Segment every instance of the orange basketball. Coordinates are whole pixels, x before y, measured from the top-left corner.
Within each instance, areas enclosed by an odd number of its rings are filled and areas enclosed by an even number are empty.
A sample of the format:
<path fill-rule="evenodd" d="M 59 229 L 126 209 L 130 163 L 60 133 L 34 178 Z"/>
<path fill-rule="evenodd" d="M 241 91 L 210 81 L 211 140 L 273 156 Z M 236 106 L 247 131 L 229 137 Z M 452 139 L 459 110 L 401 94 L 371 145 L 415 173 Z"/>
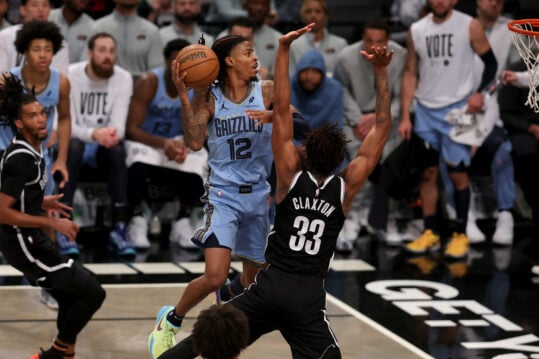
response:
<path fill-rule="evenodd" d="M 212 49 L 204 45 L 196 44 L 192 44 L 182 49 L 178 54 L 176 58 L 179 63 L 179 73 L 187 72 L 186 76 L 184 80 L 187 86 L 193 88 L 203 88 L 208 86 L 217 78 L 219 71 L 219 62 L 216 55 Z"/>

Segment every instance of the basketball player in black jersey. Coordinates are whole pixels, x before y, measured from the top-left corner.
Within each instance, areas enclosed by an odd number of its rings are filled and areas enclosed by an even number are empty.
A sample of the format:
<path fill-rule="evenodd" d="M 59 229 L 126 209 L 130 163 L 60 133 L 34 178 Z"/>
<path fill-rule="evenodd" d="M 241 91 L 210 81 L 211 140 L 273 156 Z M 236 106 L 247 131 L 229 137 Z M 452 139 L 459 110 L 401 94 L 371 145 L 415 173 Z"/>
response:
<path fill-rule="evenodd" d="M 63 359 L 74 357 L 74 349 L 77 336 L 101 305 L 105 297 L 105 292 L 95 277 L 72 260 L 60 255 L 56 247 L 43 230 L 48 229 L 63 233 L 73 241 L 78 231 L 78 226 L 67 218 L 49 217 L 44 216 L 43 209 L 57 211 L 68 218 L 71 208 L 57 201 L 62 195 L 43 196 L 47 178 L 41 141 L 47 138 L 47 117 L 44 109 L 33 94 L 25 91 L 20 80 L 12 74 L 4 74 L 0 81 L 0 123 L 5 126 L 10 126 L 15 134 L 13 140 L 0 156 L 0 247 L 7 262 L 25 275 L 31 284 L 45 288 L 58 302 L 57 336 L 49 349 L 33 355 L 30 359 Z"/>
<path fill-rule="evenodd" d="M 273 119 L 272 145 L 275 160 L 277 183 L 275 199 L 277 204 L 274 230 L 269 235 L 266 253 L 268 268 L 259 270 L 255 283 L 228 303 L 244 311 L 249 319 L 250 343 L 272 330 L 279 330 L 290 346 L 293 358 L 341 358 L 341 351 L 325 314 L 326 293 L 324 289 L 324 280 L 335 249 L 336 240 L 351 206 L 352 200 L 379 160 L 391 128 L 390 98 L 387 70 L 393 52 L 386 52 L 386 47 L 377 47 L 370 55 L 362 50 L 362 54 L 373 66 L 376 88 L 376 124 L 367 135 L 356 156 L 339 176 L 330 175 L 343 161 L 346 140 L 343 133 L 334 126 L 327 125 L 311 132 L 305 142 L 306 169 L 301 169 L 301 161 L 293 142 L 293 123 L 290 108 L 289 51 L 291 43 L 301 35 L 312 29 L 312 24 L 282 36 L 276 58 L 274 75 L 275 91 Z M 163 359 L 194 357 L 190 336 L 158 358 Z"/>

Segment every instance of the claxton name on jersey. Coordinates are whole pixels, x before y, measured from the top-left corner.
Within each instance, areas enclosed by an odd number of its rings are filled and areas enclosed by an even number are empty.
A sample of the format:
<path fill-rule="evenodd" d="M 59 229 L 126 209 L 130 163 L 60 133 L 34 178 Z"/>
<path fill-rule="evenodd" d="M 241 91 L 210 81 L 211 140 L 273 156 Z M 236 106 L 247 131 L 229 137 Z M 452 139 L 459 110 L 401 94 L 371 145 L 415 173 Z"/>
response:
<path fill-rule="evenodd" d="M 335 206 L 330 204 L 324 200 L 315 198 L 307 197 L 293 197 L 292 200 L 293 205 L 296 210 L 309 210 L 316 211 L 327 217 L 328 217 L 335 211 Z"/>
<path fill-rule="evenodd" d="M 180 64 L 182 64 L 188 61 L 192 61 L 196 59 L 203 59 L 207 58 L 205 52 L 201 51 L 199 52 L 195 52 L 186 56 L 181 58 L 180 60 Z"/>
<path fill-rule="evenodd" d="M 215 118 L 214 121 L 215 133 L 217 137 L 227 136 L 239 133 L 254 132 L 262 132 L 263 128 L 263 125 L 256 125 L 254 120 L 250 119 L 246 116 L 242 115 L 244 116 L 239 116 L 223 118 Z"/>

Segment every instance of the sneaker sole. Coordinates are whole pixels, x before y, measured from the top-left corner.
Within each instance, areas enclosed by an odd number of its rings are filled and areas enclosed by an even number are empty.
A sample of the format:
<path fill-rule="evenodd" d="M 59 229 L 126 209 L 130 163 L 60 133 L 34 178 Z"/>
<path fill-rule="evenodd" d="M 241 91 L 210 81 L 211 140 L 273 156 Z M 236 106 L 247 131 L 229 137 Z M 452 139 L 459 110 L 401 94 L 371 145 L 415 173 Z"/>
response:
<path fill-rule="evenodd" d="M 412 254 L 425 254 L 430 251 L 432 252 L 436 251 L 440 249 L 440 244 L 436 244 L 438 245 L 431 246 L 424 250 L 417 250 L 411 249 L 406 246 L 403 247 L 405 250 Z"/>

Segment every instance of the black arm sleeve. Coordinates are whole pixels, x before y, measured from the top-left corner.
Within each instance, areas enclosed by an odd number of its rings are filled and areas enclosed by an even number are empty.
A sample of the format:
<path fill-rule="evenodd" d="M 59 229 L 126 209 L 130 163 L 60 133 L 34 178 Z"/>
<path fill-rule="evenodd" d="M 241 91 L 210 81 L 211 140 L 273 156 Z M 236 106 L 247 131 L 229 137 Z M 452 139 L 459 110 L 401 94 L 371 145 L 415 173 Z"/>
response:
<path fill-rule="evenodd" d="M 477 92 L 480 92 L 485 89 L 490 82 L 494 79 L 496 74 L 498 65 L 492 49 L 490 49 L 485 53 L 479 56 L 483 62 L 485 66 L 482 75 L 482 79 Z"/>

